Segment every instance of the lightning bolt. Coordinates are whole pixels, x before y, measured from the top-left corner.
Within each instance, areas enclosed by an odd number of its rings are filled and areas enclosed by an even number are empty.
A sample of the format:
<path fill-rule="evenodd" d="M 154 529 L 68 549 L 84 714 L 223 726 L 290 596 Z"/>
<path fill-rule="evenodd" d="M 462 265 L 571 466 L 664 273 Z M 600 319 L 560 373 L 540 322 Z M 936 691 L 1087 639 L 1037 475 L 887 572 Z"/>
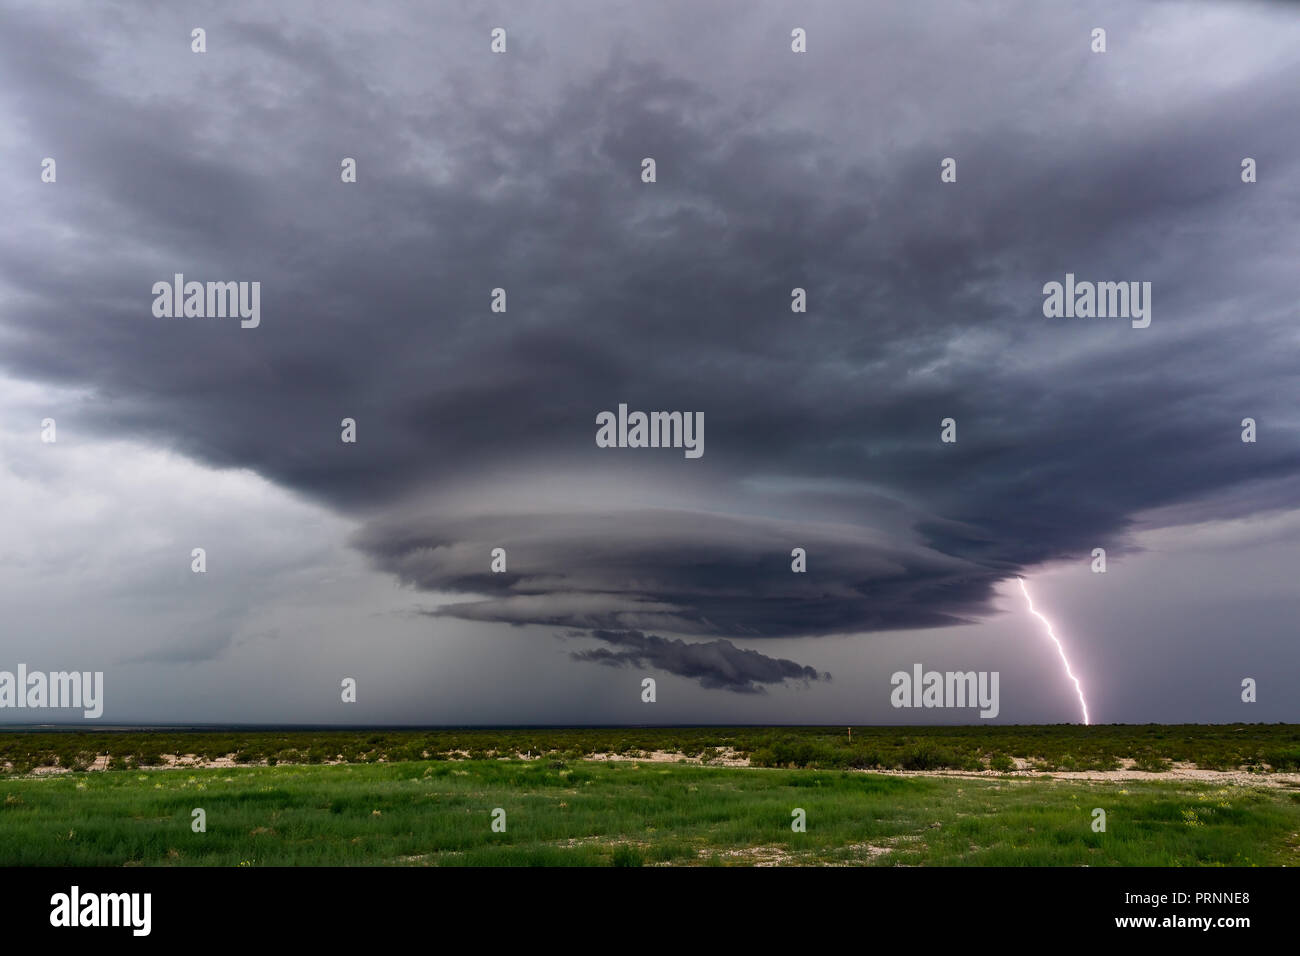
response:
<path fill-rule="evenodd" d="M 1079 698 L 1083 713 L 1083 721 L 1086 726 L 1090 724 L 1087 706 L 1082 687 L 1078 678 L 1073 674 L 1062 643 L 1055 634 L 1050 621 L 1035 609 L 1032 601 L 1023 579 L 1018 577 L 1018 582 L 1027 602 L 1030 612 L 1041 620 L 1047 629 L 1047 633 L 1056 646 L 1068 676 L 1073 682 Z"/>

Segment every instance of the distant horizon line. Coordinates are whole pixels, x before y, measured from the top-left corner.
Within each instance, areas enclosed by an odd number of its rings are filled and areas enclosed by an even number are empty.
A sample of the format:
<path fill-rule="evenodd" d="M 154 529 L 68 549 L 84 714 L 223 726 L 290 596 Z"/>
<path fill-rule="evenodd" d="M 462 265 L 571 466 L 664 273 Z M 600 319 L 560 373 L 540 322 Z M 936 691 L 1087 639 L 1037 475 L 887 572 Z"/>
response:
<path fill-rule="evenodd" d="M 985 722 L 952 724 L 719 723 L 631 724 L 326 724 L 290 723 L 279 724 L 257 723 L 129 723 L 96 725 L 40 723 L 36 724 L 0 723 L 0 732 L 140 732 L 156 730 L 220 731 L 225 730 L 258 731 L 488 731 L 517 730 L 670 730 L 693 729 L 805 729 L 832 728 L 917 730 L 974 728 L 1057 727 L 1099 728 L 1110 727 L 1199 727 L 1300 726 L 1300 722 L 1281 721 L 1227 722 L 1162 723 L 1158 722 L 1132 723 L 1083 724 L 1078 722 L 989 724 Z"/>

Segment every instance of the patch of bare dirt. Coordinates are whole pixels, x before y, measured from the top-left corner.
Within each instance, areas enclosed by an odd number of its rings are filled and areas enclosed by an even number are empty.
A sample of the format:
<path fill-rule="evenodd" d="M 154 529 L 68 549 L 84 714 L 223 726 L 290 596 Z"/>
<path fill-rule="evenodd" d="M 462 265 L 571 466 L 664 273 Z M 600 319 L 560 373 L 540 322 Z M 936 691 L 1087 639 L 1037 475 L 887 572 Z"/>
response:
<path fill-rule="evenodd" d="M 583 759 L 601 762 L 616 761 L 630 761 L 656 763 L 683 763 L 699 765 L 730 767 L 750 767 L 749 758 L 738 753 L 731 747 L 717 748 L 717 755 L 707 760 L 697 756 L 686 756 L 678 752 L 658 751 L 637 751 L 631 754 L 623 754 L 602 752 L 589 754 Z"/>
<path fill-rule="evenodd" d="M 967 777 L 1006 777 L 1024 779 L 1040 779 L 1046 777 L 1054 779 L 1114 782 L 1133 781 L 1182 781 L 1202 783 L 1289 788 L 1300 788 L 1300 772 L 1275 772 L 1259 773 L 1242 770 L 1223 771 L 1198 768 L 1194 764 L 1175 762 L 1167 771 L 1146 771 L 1134 769 L 1134 760 L 1122 760 L 1123 768 L 1116 770 L 1061 771 L 1043 771 L 1028 769 L 1029 763 L 1016 757 L 1017 770 L 1004 773 L 996 771 L 930 770 L 907 771 L 903 770 L 865 771 L 900 776 Z"/>

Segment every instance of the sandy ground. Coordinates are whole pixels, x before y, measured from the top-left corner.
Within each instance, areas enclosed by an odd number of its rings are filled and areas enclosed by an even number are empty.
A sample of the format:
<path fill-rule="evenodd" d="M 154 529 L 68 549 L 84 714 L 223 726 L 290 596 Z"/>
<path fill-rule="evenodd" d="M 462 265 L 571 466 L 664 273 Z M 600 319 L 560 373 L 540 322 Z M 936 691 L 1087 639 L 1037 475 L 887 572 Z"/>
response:
<path fill-rule="evenodd" d="M 629 761 L 659 763 L 683 763 L 700 765 L 705 762 L 699 757 L 688 757 L 676 752 L 652 751 L 638 751 L 635 756 L 606 753 L 595 753 L 588 755 L 585 759 L 596 761 Z M 738 754 L 731 747 L 718 748 L 718 756 L 708 761 L 708 766 L 737 767 L 746 767 L 750 766 L 748 758 Z"/>
<path fill-rule="evenodd" d="M 1155 772 L 1126 769 L 1111 771 L 1016 771 L 1004 774 L 993 771 L 970 771 L 948 770 L 922 771 L 873 771 L 899 776 L 926 776 L 991 778 L 1077 780 L 1112 782 L 1135 781 L 1181 781 L 1242 786 L 1256 786 L 1286 788 L 1300 788 L 1300 773 L 1286 772 L 1255 773 L 1241 770 L 1223 771 L 1200 769 L 1190 765 L 1175 764 L 1170 771 Z"/>
<path fill-rule="evenodd" d="M 1225 771 L 1202 769 L 1188 763 L 1173 763 L 1170 769 L 1162 772 L 1135 770 L 1133 760 L 1121 760 L 1122 768 L 1111 771 L 1040 771 L 1029 769 L 1030 761 L 1015 757 L 1017 770 L 1004 773 L 990 770 L 980 771 L 945 770 L 916 771 L 896 770 L 863 770 L 854 772 L 877 773 L 898 776 L 919 776 L 987 778 L 1039 779 L 1043 778 L 1113 782 L 1132 781 L 1158 781 L 1185 780 L 1190 782 L 1256 786 L 1300 788 L 1300 773 L 1290 772 L 1253 773 L 1245 770 Z M 591 754 L 589 760 L 635 760 L 639 762 L 682 762 L 680 753 L 646 752 L 635 758 L 612 754 Z M 749 767 L 749 760 L 732 752 L 724 751 L 722 757 L 709 761 L 709 766 Z M 685 758 L 685 763 L 702 764 L 699 758 Z"/>
<path fill-rule="evenodd" d="M 863 770 L 854 772 L 881 773 L 896 776 L 1079 780 L 1107 782 L 1140 781 L 1179 781 L 1240 786 L 1257 786 L 1300 789 L 1300 772 L 1255 773 L 1243 770 L 1205 770 L 1188 763 L 1173 763 L 1169 771 L 1155 772 L 1135 769 L 1133 760 L 1123 760 L 1121 769 L 1110 771 L 1042 771 L 1031 769 L 1031 761 L 1014 757 L 1017 769 L 1008 772 L 948 770 L 909 771 L 903 770 Z M 241 766 L 266 766 L 266 761 L 242 763 L 235 761 L 236 754 L 232 753 L 213 759 L 203 759 L 194 754 L 162 755 L 162 764 L 154 767 L 132 767 L 133 770 L 167 769 L 181 767 L 216 769 L 229 769 Z M 599 762 L 621 761 L 639 763 L 683 763 L 693 765 L 706 764 L 700 757 L 688 757 L 676 752 L 656 751 L 638 751 L 633 754 L 593 753 L 583 759 Z M 730 748 L 719 748 L 717 756 L 707 762 L 708 766 L 743 768 L 750 767 L 748 759 Z M 559 756 L 553 753 L 539 754 L 530 752 L 508 755 L 492 753 L 498 759 L 555 759 Z M 70 768 L 58 766 L 34 768 L 32 776 L 48 776 L 72 772 Z M 99 755 L 88 769 L 92 771 L 108 770 L 109 755 Z M 467 751 L 453 751 L 454 756 L 465 759 Z M 336 764 L 346 762 L 340 757 L 325 764 Z"/>

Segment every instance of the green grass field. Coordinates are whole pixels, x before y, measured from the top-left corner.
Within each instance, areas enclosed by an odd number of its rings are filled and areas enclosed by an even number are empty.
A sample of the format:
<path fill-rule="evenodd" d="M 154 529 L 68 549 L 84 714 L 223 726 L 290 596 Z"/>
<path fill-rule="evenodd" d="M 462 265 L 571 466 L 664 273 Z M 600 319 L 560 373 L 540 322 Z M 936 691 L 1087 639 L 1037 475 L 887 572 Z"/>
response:
<path fill-rule="evenodd" d="M 496 761 L 475 761 L 92 773 L 6 780 L 0 810 L 0 862 L 10 865 L 587 865 L 813 863 L 896 865 L 1300 865 L 1300 794 L 1288 790 L 1158 782 L 1091 783 L 1003 778 L 903 778 L 862 772 L 721 768 L 632 762 Z M 1107 810 L 1107 832 L 1092 832 L 1092 810 Z M 206 811 L 207 832 L 191 831 L 192 809 Z M 792 810 L 806 811 L 807 832 L 792 832 Z M 491 830 L 492 810 L 505 809 L 506 832 Z"/>
<path fill-rule="evenodd" d="M 1170 866 L 1300 864 L 1300 792 L 1294 788 L 1182 781 L 1087 781 L 990 775 L 978 777 L 902 777 L 850 769 L 737 768 L 630 759 L 608 762 L 581 760 L 581 753 L 626 751 L 699 748 L 696 757 L 723 746 L 757 755 L 767 750 L 807 747 L 816 759 L 878 751 L 899 740 L 900 755 L 921 747 L 987 763 L 995 754 L 1101 764 L 1145 754 L 1149 763 L 1187 758 L 1188 739 L 1201 734 L 1209 762 L 1247 769 L 1261 764 L 1265 753 L 1295 745 L 1295 726 L 1245 728 L 1029 728 L 855 729 L 852 745 L 840 746 L 834 729 L 270 733 L 242 738 L 247 747 L 276 745 L 276 765 L 20 775 L 15 766 L 0 782 L 0 865 L 752 865 L 756 864 Z M 123 762 L 158 743 L 139 734 L 3 734 L 9 762 L 38 765 L 42 754 L 112 753 Z M 479 744 L 464 750 L 549 750 L 542 759 L 445 759 L 447 750 L 424 757 L 433 743 Z M 227 754 L 238 740 L 226 736 L 176 733 L 165 739 L 178 753 Z M 277 757 L 289 750 L 335 758 L 345 745 L 355 750 L 360 762 L 327 765 L 287 763 Z M 1106 810 L 1106 832 L 1092 831 L 1094 807 Z M 195 807 L 206 812 L 206 833 L 190 828 Z M 806 833 L 790 827 L 796 807 L 806 812 Z M 506 832 L 492 832 L 492 813 L 505 810 Z M 420 760 L 400 759 L 410 747 L 421 747 Z"/>

